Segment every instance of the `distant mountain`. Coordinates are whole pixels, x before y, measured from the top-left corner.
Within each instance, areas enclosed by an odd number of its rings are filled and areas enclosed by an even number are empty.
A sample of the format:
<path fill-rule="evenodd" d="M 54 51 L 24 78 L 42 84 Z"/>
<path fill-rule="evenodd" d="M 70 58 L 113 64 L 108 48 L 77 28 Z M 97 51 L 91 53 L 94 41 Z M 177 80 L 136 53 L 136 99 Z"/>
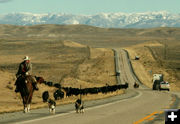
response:
<path fill-rule="evenodd" d="M 57 14 L 42 14 L 22 13 L 12 13 L 1 15 L 0 16 L 0 24 L 24 25 L 45 24 L 82 24 L 95 26 L 99 27 L 114 28 L 143 28 L 164 27 L 180 27 L 180 14 L 173 14 L 165 11 L 161 11 L 159 12 L 155 12 L 135 13 L 102 13 L 94 15 L 81 15 L 65 14 L 61 13 Z"/>

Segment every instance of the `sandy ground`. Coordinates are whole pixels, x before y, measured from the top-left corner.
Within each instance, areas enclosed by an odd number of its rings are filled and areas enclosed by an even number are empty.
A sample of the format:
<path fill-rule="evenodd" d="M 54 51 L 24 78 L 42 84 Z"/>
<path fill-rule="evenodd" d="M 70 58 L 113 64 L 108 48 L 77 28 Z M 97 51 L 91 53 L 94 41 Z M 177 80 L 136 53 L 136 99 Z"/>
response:
<path fill-rule="evenodd" d="M 163 45 L 157 42 L 149 42 L 141 44 L 137 45 L 132 46 L 134 47 L 129 47 L 125 48 L 129 53 L 133 68 L 136 74 L 141 81 L 142 82 L 147 86 L 151 88 L 152 88 L 153 83 L 152 80 L 152 75 L 155 74 L 163 74 L 164 76 L 164 80 L 168 81 L 170 84 L 172 92 L 173 91 L 180 91 L 180 87 L 178 87 L 179 82 L 180 84 L 180 80 L 178 80 L 173 74 L 172 76 L 173 72 L 172 70 L 168 70 L 159 65 L 160 62 L 154 59 L 154 58 L 151 53 L 147 47 L 148 46 L 152 47 L 153 46 L 161 46 Z M 139 56 L 140 58 L 140 60 L 135 60 L 135 56 Z"/>

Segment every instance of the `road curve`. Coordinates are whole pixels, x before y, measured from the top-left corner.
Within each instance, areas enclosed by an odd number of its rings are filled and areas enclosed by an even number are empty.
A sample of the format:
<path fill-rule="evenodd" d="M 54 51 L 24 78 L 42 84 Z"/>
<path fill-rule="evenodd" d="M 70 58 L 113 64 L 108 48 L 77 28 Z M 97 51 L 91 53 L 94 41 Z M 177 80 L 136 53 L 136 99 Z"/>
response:
<path fill-rule="evenodd" d="M 121 70 L 120 79 L 122 83 L 127 82 L 129 83 L 130 87 L 125 94 L 117 96 L 99 100 L 89 101 L 85 102 L 85 114 L 78 114 L 74 112 L 74 105 L 72 104 L 57 106 L 55 115 L 50 115 L 47 108 L 45 108 L 34 110 L 27 114 L 23 114 L 22 112 L 18 112 L 6 114 L 0 114 L 0 123 L 6 123 L 29 124 L 37 124 L 41 123 L 46 124 L 52 123 L 53 124 L 61 124 L 59 123 L 68 124 L 124 124 L 131 124 L 154 123 L 152 120 L 160 113 L 166 108 L 170 108 L 170 103 L 172 103 L 173 96 L 171 92 L 165 92 L 153 91 L 143 86 L 138 89 L 134 89 L 133 86 L 134 81 L 138 81 L 135 79 L 129 64 L 129 60 L 125 51 L 118 49 L 117 52 L 119 57 L 117 57 L 119 62 L 119 69 Z"/>

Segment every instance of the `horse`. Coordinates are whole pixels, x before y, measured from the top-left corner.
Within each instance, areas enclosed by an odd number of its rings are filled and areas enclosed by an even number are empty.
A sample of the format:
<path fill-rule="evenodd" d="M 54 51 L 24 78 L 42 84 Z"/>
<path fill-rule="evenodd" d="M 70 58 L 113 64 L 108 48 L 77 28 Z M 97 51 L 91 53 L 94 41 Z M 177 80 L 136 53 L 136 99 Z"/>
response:
<path fill-rule="evenodd" d="M 23 101 L 24 109 L 24 113 L 30 112 L 30 105 L 32 100 L 33 92 L 34 92 L 33 83 L 35 83 L 36 80 L 36 83 L 42 83 L 44 81 L 42 77 L 35 77 L 35 79 L 30 75 L 26 75 L 24 76 L 19 77 L 21 78 L 18 83 L 20 93 Z"/>
<path fill-rule="evenodd" d="M 77 99 L 75 103 L 75 107 L 76 113 L 84 113 L 84 107 L 81 99 Z"/>

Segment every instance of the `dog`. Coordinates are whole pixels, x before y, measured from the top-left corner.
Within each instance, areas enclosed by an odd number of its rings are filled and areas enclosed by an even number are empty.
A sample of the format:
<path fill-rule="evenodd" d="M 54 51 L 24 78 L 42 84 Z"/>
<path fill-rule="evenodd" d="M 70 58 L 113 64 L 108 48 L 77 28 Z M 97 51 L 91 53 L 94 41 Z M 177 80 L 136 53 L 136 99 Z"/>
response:
<path fill-rule="evenodd" d="M 44 91 L 42 95 L 43 102 L 48 103 L 49 111 L 49 113 L 54 114 L 55 114 L 56 102 L 53 100 L 49 98 L 49 92 L 48 91 Z"/>
<path fill-rule="evenodd" d="M 50 99 L 48 99 L 47 103 L 48 101 L 49 113 L 54 114 L 55 114 L 56 102 L 54 100 Z"/>
<path fill-rule="evenodd" d="M 84 113 L 84 108 L 83 103 L 81 99 L 77 99 L 75 103 L 75 107 L 76 113 Z"/>

